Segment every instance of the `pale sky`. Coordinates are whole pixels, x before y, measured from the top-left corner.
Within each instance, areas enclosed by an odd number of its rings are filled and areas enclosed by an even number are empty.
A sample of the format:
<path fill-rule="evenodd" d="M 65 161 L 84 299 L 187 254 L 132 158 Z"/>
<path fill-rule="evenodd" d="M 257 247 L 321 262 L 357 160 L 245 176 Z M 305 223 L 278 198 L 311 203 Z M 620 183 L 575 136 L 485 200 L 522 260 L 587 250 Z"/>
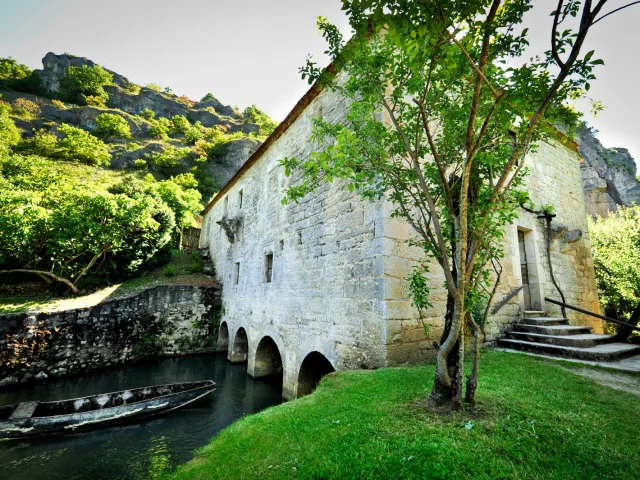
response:
<path fill-rule="evenodd" d="M 339 25 L 348 35 L 347 20 L 340 10 L 341 0 L 114 0 L 0 0 L 0 57 L 10 56 L 32 68 L 42 68 L 41 59 L 49 51 L 84 56 L 142 85 L 153 83 L 171 87 L 174 93 L 198 100 L 209 91 L 224 103 L 242 108 L 254 103 L 277 120 L 282 120 L 309 86 L 300 79 L 298 70 L 309 53 L 321 64 L 328 63 L 323 54 L 325 46 L 315 27 L 316 17 L 321 14 Z M 588 103 L 580 104 L 587 121 L 599 130 L 598 137 L 606 147 L 627 147 L 636 159 L 640 159 L 640 134 L 636 118 L 640 112 L 640 97 L 638 93 L 640 34 L 640 4 L 607 18 L 593 28 L 585 49 L 596 49 L 596 57 L 604 59 L 605 65 L 596 71 L 599 80 L 592 82 L 590 95 L 608 107 L 595 118 L 588 112 Z M 547 47 L 551 19 L 549 15 L 557 0 L 537 0 L 534 9 L 525 20 L 531 30 L 533 48 L 541 51 Z M 606 12 L 626 4 L 631 0 L 609 0 Z"/>

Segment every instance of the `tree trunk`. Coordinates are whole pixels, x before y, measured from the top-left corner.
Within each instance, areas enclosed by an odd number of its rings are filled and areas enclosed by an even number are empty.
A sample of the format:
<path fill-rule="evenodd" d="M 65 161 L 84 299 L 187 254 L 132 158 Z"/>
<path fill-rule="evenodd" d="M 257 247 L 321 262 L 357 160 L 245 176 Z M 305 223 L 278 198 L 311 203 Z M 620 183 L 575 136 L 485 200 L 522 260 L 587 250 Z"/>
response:
<path fill-rule="evenodd" d="M 464 350 L 462 334 L 457 341 L 446 358 L 447 362 L 447 370 L 451 381 L 451 385 L 447 386 L 443 378 L 441 378 L 437 369 L 435 375 L 434 385 L 427 399 L 427 403 L 432 406 L 443 407 L 449 407 L 453 409 L 458 409 L 461 405 L 462 377 L 462 369 Z M 445 318 L 445 327 L 440 342 L 441 346 L 448 336 L 451 329 L 455 312 L 455 300 L 451 294 L 448 294 Z"/>
<path fill-rule="evenodd" d="M 78 289 L 72 282 L 67 279 L 45 271 L 26 269 L 13 269 L 11 270 L 0 270 L 0 274 L 13 273 L 31 273 L 42 276 L 43 275 L 47 276 L 55 280 L 55 281 L 63 283 L 69 287 L 75 294 L 79 293 Z"/>
<path fill-rule="evenodd" d="M 481 344 L 480 340 L 481 334 L 481 330 L 480 326 L 473 324 L 474 331 L 473 338 L 473 355 L 472 372 L 467 378 L 465 396 L 465 402 L 472 406 L 475 406 L 475 393 L 478 386 L 480 357 L 480 348 Z"/>

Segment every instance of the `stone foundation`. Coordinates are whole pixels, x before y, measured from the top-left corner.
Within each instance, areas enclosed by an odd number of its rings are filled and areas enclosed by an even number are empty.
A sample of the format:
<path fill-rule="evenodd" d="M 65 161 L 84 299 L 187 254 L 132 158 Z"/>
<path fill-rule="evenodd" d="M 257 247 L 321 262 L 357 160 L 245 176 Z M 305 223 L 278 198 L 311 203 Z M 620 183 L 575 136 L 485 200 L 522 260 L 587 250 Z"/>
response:
<path fill-rule="evenodd" d="M 104 302 L 92 307 L 52 313 L 27 313 L 0 315 L 0 386 L 67 375 L 134 361 L 147 357 L 215 352 L 219 326 L 220 286 L 207 286 L 167 285 L 148 289 L 137 295 Z"/>

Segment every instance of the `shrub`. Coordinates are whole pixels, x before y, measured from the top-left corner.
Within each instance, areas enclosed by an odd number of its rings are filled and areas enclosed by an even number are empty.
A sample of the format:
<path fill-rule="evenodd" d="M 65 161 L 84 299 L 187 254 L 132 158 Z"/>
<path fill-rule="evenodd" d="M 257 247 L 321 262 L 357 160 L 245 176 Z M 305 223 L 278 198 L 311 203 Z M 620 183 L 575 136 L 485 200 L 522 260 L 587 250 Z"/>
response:
<path fill-rule="evenodd" d="M 139 144 L 135 142 L 129 142 L 126 146 L 126 151 L 131 152 L 136 151 L 142 148 L 143 147 Z"/>
<path fill-rule="evenodd" d="M 271 134 L 276 127 L 277 127 L 278 123 L 270 118 L 267 114 L 259 109 L 254 105 L 249 106 L 243 111 L 244 119 L 245 123 L 250 123 L 257 124 L 260 128 L 260 133 L 263 135 L 267 135 Z"/>
<path fill-rule="evenodd" d="M 177 148 L 173 146 L 170 146 L 161 153 L 155 154 L 147 154 L 144 156 L 158 166 L 170 168 L 177 166 L 181 160 L 188 158 L 191 154 L 191 150 L 188 148 Z"/>
<path fill-rule="evenodd" d="M 102 108 L 105 108 L 107 103 L 105 98 L 98 96 L 91 95 L 84 97 L 84 98 L 86 105 Z"/>
<path fill-rule="evenodd" d="M 195 125 L 188 129 L 185 135 L 184 141 L 188 144 L 195 144 L 199 140 L 204 139 L 204 133 L 203 128 L 198 121 Z"/>
<path fill-rule="evenodd" d="M 591 241 L 594 264 L 600 300 L 608 315 L 624 320 L 628 320 L 631 313 L 640 301 L 640 206 L 626 207 L 620 206 L 617 211 L 613 212 L 606 218 L 589 219 L 589 233 Z"/>
<path fill-rule="evenodd" d="M 25 65 L 17 63 L 17 61 L 10 57 L 6 58 L 0 58 L 0 80 L 18 80 L 26 78 L 33 72 Z"/>
<path fill-rule="evenodd" d="M 179 174 L 173 177 L 172 176 L 172 181 L 180 186 L 185 189 L 196 189 L 198 186 L 198 182 L 195 177 L 193 173 L 182 173 L 184 174 Z"/>
<path fill-rule="evenodd" d="M 9 116 L 9 112 L 11 111 L 11 106 L 7 103 L 0 100 L 0 153 L 5 152 L 20 142 L 21 138 L 20 132 L 13 121 Z"/>
<path fill-rule="evenodd" d="M 147 167 L 147 161 L 143 159 L 136 159 L 132 162 L 134 163 L 134 168 L 139 169 L 146 169 Z"/>
<path fill-rule="evenodd" d="M 123 86 L 123 89 L 129 93 L 133 95 L 138 95 L 141 89 L 142 88 L 138 85 L 132 82 L 125 82 Z"/>
<path fill-rule="evenodd" d="M 61 91 L 68 99 L 76 103 L 85 104 L 87 96 L 96 96 L 108 101 L 108 95 L 104 87 L 112 84 L 113 79 L 113 75 L 98 65 L 92 66 L 84 65 L 79 67 L 73 66 L 67 67 L 65 74 L 60 78 Z"/>
<path fill-rule="evenodd" d="M 18 98 L 14 103 L 13 110 L 17 113 L 21 115 L 37 115 L 41 113 L 41 109 L 38 104 L 28 99 L 24 98 Z"/>
<path fill-rule="evenodd" d="M 168 134 L 172 125 L 168 119 L 164 118 L 159 118 L 157 121 L 153 122 L 149 130 L 149 135 L 154 138 L 163 139 L 168 138 Z"/>
<path fill-rule="evenodd" d="M 150 83 L 145 87 L 157 92 L 161 92 L 162 91 L 162 87 L 154 83 Z"/>
<path fill-rule="evenodd" d="M 61 101 L 56 99 L 52 99 L 54 100 L 51 100 L 51 104 L 55 107 L 59 109 L 66 109 L 66 104 Z"/>
<path fill-rule="evenodd" d="M 183 96 L 178 96 L 176 99 L 178 102 L 185 105 L 189 108 L 193 107 L 194 106 L 196 102 L 190 99 L 189 97 L 182 95 Z"/>
<path fill-rule="evenodd" d="M 64 123 L 57 130 L 65 136 L 57 142 L 60 149 L 60 154 L 64 157 L 70 159 L 74 159 L 90 165 L 108 165 L 111 157 L 106 146 L 102 141 L 83 130 Z"/>
<path fill-rule="evenodd" d="M 152 110 L 148 108 L 145 108 L 140 114 L 142 117 L 150 121 L 151 120 L 153 120 L 155 116 L 155 112 Z"/>
<path fill-rule="evenodd" d="M 186 134 L 191 127 L 190 123 L 186 117 L 180 115 L 176 115 L 171 117 L 171 121 L 172 125 L 171 132 L 173 134 Z"/>
<path fill-rule="evenodd" d="M 131 136 L 130 127 L 127 121 L 122 117 L 115 114 L 103 113 L 96 118 L 97 129 L 93 132 L 95 136 L 106 138 L 130 138 Z"/>
<path fill-rule="evenodd" d="M 208 93 L 199 101 L 204 102 L 217 102 L 219 103 L 218 99 L 211 93 Z"/>
<path fill-rule="evenodd" d="M 173 265 L 168 265 L 164 270 L 164 275 L 168 277 L 172 277 L 176 275 L 175 266 Z"/>
<path fill-rule="evenodd" d="M 60 151 L 58 144 L 58 139 L 55 134 L 44 129 L 40 129 L 32 138 L 24 139 L 16 146 L 15 150 L 20 152 L 54 158 L 59 155 Z"/>

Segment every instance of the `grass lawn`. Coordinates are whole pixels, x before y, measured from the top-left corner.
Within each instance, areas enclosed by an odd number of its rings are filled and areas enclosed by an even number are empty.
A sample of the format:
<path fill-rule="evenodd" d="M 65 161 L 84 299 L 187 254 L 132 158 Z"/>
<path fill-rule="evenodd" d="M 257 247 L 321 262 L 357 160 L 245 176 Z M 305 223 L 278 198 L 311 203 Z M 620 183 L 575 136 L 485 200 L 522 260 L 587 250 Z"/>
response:
<path fill-rule="evenodd" d="M 166 476 L 173 479 L 291 479 L 365 478 L 370 479 L 428 478 L 441 479 L 639 479 L 640 475 L 640 397 L 606 387 L 550 363 L 529 356 L 490 351 L 483 354 L 478 408 L 474 411 L 456 412 L 442 416 L 430 412 L 421 406 L 433 382 L 434 365 L 363 371 L 343 371 L 326 377 L 314 394 L 241 419 L 223 431 L 206 446 L 197 451 L 194 459 Z"/>
<path fill-rule="evenodd" d="M 171 258 L 168 264 L 149 271 L 144 272 L 139 276 L 123 282 L 102 288 L 89 294 L 72 297 L 58 296 L 51 292 L 46 290 L 21 292 L 13 290 L 8 286 L 0 289 L 0 313 L 14 313 L 40 311 L 51 312 L 90 307 L 104 301 L 136 294 L 148 288 L 165 284 L 186 284 L 203 285 L 212 283 L 212 278 L 201 273 L 193 273 L 202 262 L 198 258 L 182 251 L 177 251 Z"/>

